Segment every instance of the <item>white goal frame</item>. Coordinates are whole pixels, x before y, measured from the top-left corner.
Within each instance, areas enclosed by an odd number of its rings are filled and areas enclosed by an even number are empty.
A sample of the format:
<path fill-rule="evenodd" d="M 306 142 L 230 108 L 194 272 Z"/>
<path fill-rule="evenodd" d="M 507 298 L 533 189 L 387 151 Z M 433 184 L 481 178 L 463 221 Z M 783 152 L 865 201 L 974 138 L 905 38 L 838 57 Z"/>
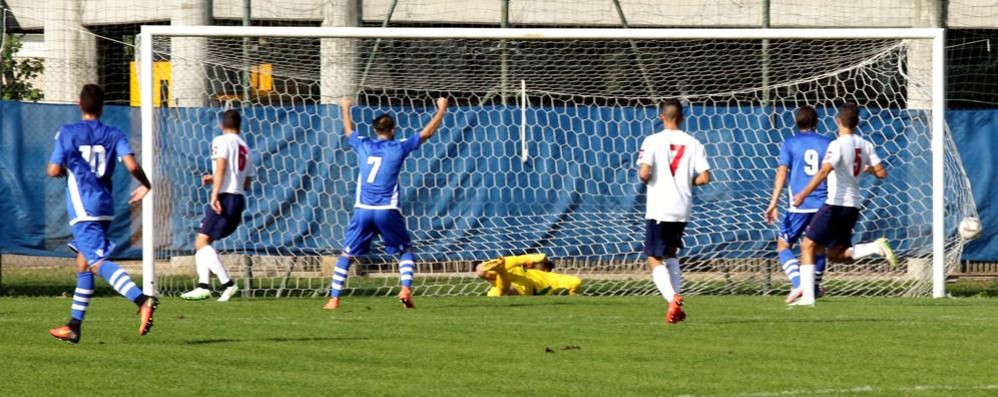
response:
<path fill-rule="evenodd" d="M 944 204 L 945 112 L 944 29 L 934 28 L 798 29 L 613 29 L 609 28 L 551 29 L 442 28 L 297 27 L 186 26 L 141 26 L 139 60 L 139 74 L 141 103 L 142 165 L 150 180 L 155 180 L 153 81 L 153 37 L 265 37 L 366 38 L 463 39 L 558 40 L 589 40 L 720 39 L 927 39 L 932 41 L 931 103 L 932 203 L 932 234 L 933 298 L 945 297 L 945 211 Z M 156 294 L 154 243 L 153 238 L 155 228 L 153 199 L 157 191 L 151 190 L 142 207 L 142 225 L 143 289 L 146 294 Z"/>

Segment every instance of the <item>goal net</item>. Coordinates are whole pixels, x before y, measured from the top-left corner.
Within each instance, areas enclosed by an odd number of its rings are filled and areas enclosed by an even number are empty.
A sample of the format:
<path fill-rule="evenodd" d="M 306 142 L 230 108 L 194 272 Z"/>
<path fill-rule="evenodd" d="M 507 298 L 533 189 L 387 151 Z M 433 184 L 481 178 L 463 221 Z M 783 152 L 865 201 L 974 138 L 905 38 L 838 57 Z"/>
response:
<path fill-rule="evenodd" d="M 236 107 L 244 114 L 243 136 L 256 153 L 257 176 L 240 230 L 215 245 L 238 282 L 252 296 L 308 296 L 325 294 L 353 207 L 357 177 L 356 159 L 343 135 L 338 98 L 355 97 L 354 119 L 360 135 L 372 135 L 371 121 L 382 112 L 396 117 L 400 138 L 417 133 L 432 115 L 436 96 L 448 96 L 453 104 L 438 134 L 410 156 L 401 175 L 401 204 L 418 256 L 415 286 L 419 295 L 483 295 L 489 285 L 473 276 L 475 264 L 501 255 L 548 253 L 559 272 L 581 276 L 585 295 L 655 294 L 643 255 L 645 188 L 636 178 L 636 157 L 642 138 L 661 129 L 655 106 L 664 98 L 680 98 L 686 105 L 685 129 L 707 146 L 713 182 L 694 191 L 694 212 L 680 253 L 686 294 L 766 294 L 786 292 L 788 283 L 775 257 L 776 228 L 763 222 L 782 141 L 794 133 L 793 115 L 798 106 L 812 105 L 819 111 L 819 133 L 835 136 L 834 107 L 849 100 L 862 106 L 859 134 L 874 142 L 890 173 L 888 180 L 863 179 L 864 210 L 855 231 L 855 242 L 887 237 L 902 260 L 893 270 L 884 259 L 829 264 L 823 285 L 833 295 L 926 296 L 932 292 L 934 257 L 949 269 L 959 260 L 963 245 L 955 230 L 961 218 L 976 215 L 966 175 L 948 132 L 943 138 L 943 184 L 933 184 L 933 98 L 932 38 L 836 38 L 830 29 L 820 38 L 742 38 L 691 38 L 651 37 L 652 30 L 572 30 L 570 34 L 611 31 L 615 38 L 547 38 L 555 31 L 528 31 L 517 37 L 486 38 L 483 30 L 450 29 L 212 28 L 217 34 L 177 36 L 178 27 L 164 27 L 151 36 L 153 74 L 142 73 L 142 80 L 151 79 L 153 115 L 144 141 L 152 151 L 155 190 L 145 260 L 155 263 L 160 294 L 177 294 L 194 286 L 193 240 L 210 191 L 200 185 L 200 176 L 210 169 L 209 147 L 225 107 Z M 344 294 L 393 294 L 398 286 L 398 262 L 375 243 L 373 254 L 355 263 Z M 942 194 L 941 218 L 934 218 L 933 193 Z M 933 225 L 943 218 L 941 239 L 933 239 Z M 934 242 L 943 246 L 943 257 L 933 253 Z"/>

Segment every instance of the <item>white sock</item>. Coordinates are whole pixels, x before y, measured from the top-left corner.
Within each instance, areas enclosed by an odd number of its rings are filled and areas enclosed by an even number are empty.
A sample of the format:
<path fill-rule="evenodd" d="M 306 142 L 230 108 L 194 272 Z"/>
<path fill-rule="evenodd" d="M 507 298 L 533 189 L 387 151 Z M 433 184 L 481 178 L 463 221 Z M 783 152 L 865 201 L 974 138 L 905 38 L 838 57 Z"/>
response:
<path fill-rule="evenodd" d="M 205 255 L 203 249 L 197 251 L 195 255 L 195 261 L 199 284 L 209 284 L 210 280 L 210 272 L 208 266 L 208 262 L 204 259 Z"/>
<path fill-rule="evenodd" d="M 811 264 L 807 265 L 801 264 L 799 268 L 801 286 L 803 294 L 801 298 L 800 297 L 802 303 L 814 303 L 815 299 L 815 265 Z"/>
<path fill-rule="evenodd" d="M 679 265 L 679 262 L 677 258 L 670 258 L 665 261 L 665 265 L 667 268 L 669 276 L 674 293 L 679 294 L 681 293 L 681 273 Z"/>
<path fill-rule="evenodd" d="M 873 255 L 882 256 L 883 254 L 879 246 L 875 243 L 863 243 L 854 245 L 851 249 L 851 257 L 854 259 L 858 259 Z"/>
<path fill-rule="evenodd" d="M 675 293 L 672 282 L 670 280 L 670 274 L 665 265 L 655 266 L 652 272 L 652 277 L 655 284 L 664 298 L 671 303 L 671 302 Z"/>
<path fill-rule="evenodd" d="M 210 245 L 207 245 L 196 253 L 196 257 L 201 256 L 203 261 L 211 272 L 216 274 L 220 283 L 224 284 L 229 282 L 230 278 L 226 270 L 222 264 L 218 255 L 214 248 Z"/>

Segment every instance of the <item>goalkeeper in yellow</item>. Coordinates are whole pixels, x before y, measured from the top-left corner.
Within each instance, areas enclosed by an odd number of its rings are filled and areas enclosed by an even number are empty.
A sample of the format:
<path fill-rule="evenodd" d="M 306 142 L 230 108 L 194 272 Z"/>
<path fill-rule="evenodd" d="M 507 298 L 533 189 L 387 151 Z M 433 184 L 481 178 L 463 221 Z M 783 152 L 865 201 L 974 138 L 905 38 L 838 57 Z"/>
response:
<path fill-rule="evenodd" d="M 547 259 L 546 254 L 530 254 L 526 255 L 502 257 L 478 264 L 476 268 L 476 276 L 488 281 L 492 286 L 486 296 L 523 295 L 549 295 L 566 289 L 569 295 L 576 295 L 580 290 L 582 282 L 580 278 L 551 272 L 554 266 L 553 262 Z"/>

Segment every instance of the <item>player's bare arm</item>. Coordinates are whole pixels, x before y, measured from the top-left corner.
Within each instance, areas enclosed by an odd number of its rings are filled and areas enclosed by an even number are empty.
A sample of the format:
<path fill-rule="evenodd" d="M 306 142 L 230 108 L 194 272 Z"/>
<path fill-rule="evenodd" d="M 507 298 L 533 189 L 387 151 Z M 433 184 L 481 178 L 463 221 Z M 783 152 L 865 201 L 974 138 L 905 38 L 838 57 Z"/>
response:
<path fill-rule="evenodd" d="M 227 159 L 223 158 L 217 158 L 215 161 L 215 172 L 212 179 L 219 182 L 217 183 L 213 183 L 210 199 L 212 209 L 218 214 L 221 214 L 222 210 L 221 202 L 218 197 L 220 192 L 221 186 L 223 183 L 227 166 Z"/>
<path fill-rule="evenodd" d="M 244 187 L 243 187 L 245 191 L 249 191 L 251 187 L 252 177 L 248 177 L 248 175 L 245 179 L 244 183 Z"/>
<path fill-rule="evenodd" d="M 420 143 L 423 143 L 434 135 L 441 124 L 447 110 L 449 103 L 446 98 L 441 97 L 437 99 L 436 103 L 437 107 L 437 111 L 433 117 L 420 133 Z"/>
<path fill-rule="evenodd" d="M 693 181 L 693 186 L 700 186 L 708 184 L 711 180 L 710 170 L 705 170 L 696 176 Z"/>
<path fill-rule="evenodd" d="M 888 175 L 886 168 L 883 166 L 883 162 L 875 166 L 871 166 L 867 167 L 867 171 L 872 174 L 879 179 L 882 180 L 886 179 Z"/>
<path fill-rule="evenodd" d="M 65 176 L 65 172 L 64 168 L 60 165 L 56 164 L 49 164 L 47 170 L 47 177 L 58 178 Z"/>
<path fill-rule="evenodd" d="M 639 179 L 645 184 L 649 183 L 651 179 L 652 175 L 652 166 L 645 164 L 641 164 L 638 174 Z"/>
<path fill-rule="evenodd" d="M 351 115 L 350 110 L 352 106 L 352 101 L 348 98 L 343 98 L 340 102 L 342 118 L 344 126 L 344 130 L 346 138 L 350 138 L 354 132 L 354 129 Z"/>
<path fill-rule="evenodd" d="M 802 205 L 805 200 L 822 182 L 826 180 L 828 176 L 833 170 L 833 166 L 828 163 L 823 163 L 821 169 L 814 175 L 809 183 L 804 190 L 800 192 L 794 197 L 793 206 L 798 207 Z"/>
<path fill-rule="evenodd" d="M 763 215 L 765 219 L 769 224 L 773 224 L 777 221 L 778 215 L 777 206 L 781 195 L 789 172 L 789 167 L 782 165 L 777 168 L 770 202 Z"/>
<path fill-rule="evenodd" d="M 132 154 L 121 157 L 122 161 L 128 171 L 140 184 L 130 195 L 129 204 L 135 204 L 141 201 L 151 189 L 151 184 L 143 170 Z"/>

